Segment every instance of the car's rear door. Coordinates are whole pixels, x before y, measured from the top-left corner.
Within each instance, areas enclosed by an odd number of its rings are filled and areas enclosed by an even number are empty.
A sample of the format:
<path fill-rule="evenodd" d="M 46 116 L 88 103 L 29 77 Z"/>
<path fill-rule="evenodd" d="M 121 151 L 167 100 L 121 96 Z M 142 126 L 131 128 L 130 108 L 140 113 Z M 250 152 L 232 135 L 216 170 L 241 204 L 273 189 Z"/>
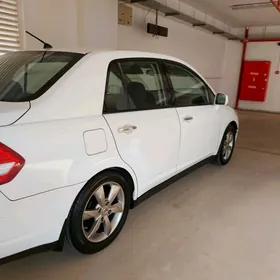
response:
<path fill-rule="evenodd" d="M 179 116 L 181 127 L 181 141 L 178 162 L 178 172 L 183 170 L 212 155 L 216 151 L 220 125 L 216 106 L 214 104 L 214 94 L 202 78 L 187 66 L 175 62 L 167 61 L 165 63 L 167 74 L 170 84 L 173 89 L 174 99 L 174 104 Z"/>
<path fill-rule="evenodd" d="M 170 107 L 170 97 L 165 86 L 164 77 L 161 73 L 160 62 L 154 59 L 140 59 L 132 58 L 127 59 L 112 61 L 109 67 L 104 106 L 104 116 L 107 122 L 110 127 L 115 140 L 118 151 L 121 157 L 134 171 L 137 177 L 139 189 L 138 192 L 139 196 L 155 186 L 176 174 L 176 168 L 179 149 L 180 135 L 180 126 L 177 113 L 175 108 Z"/>

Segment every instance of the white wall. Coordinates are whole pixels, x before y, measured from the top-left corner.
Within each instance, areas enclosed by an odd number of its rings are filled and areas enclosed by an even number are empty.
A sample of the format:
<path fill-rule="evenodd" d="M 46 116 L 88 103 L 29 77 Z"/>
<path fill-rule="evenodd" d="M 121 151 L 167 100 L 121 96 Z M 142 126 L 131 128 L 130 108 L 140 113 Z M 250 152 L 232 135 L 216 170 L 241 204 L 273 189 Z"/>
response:
<path fill-rule="evenodd" d="M 118 2 L 115 0 L 75 0 L 79 3 L 81 12 L 80 18 L 81 22 L 79 29 L 80 34 L 82 34 L 82 41 L 80 42 L 80 46 L 85 48 L 104 49 L 117 49 L 118 17 Z"/>
<path fill-rule="evenodd" d="M 84 49 L 88 50 L 99 49 L 117 49 L 117 20 L 118 2 L 115 0 L 21 0 L 23 12 L 23 27 L 27 30 L 48 42 L 56 48 L 63 49 Z M 25 49 L 37 49 L 43 47 L 39 42 L 27 35 L 25 38 Z"/>
<path fill-rule="evenodd" d="M 224 57 L 223 78 L 221 82 L 220 90 L 222 93 L 226 93 L 229 97 L 229 105 L 233 107 L 235 107 L 238 89 L 238 84 L 239 80 L 241 63 L 243 46 L 242 43 L 238 42 L 234 42 L 228 41 L 227 45 L 226 46 L 226 52 Z"/>
<path fill-rule="evenodd" d="M 52 0 L 43 1 L 39 0 L 38 1 L 30 0 L 22 0 L 22 4 L 24 16 L 24 25 L 25 29 L 57 47 L 58 48 L 64 48 L 65 46 L 76 47 L 77 41 L 77 25 L 76 0 L 58 0 L 60 1 Z M 42 48 L 42 44 L 28 35 L 26 35 L 26 43 L 25 48 L 30 49 Z"/>
<path fill-rule="evenodd" d="M 88 50 L 103 49 L 123 49 L 138 50 L 162 53 L 178 57 L 188 62 L 200 72 L 210 83 L 216 91 L 220 91 L 230 94 L 230 104 L 234 104 L 237 92 L 238 77 L 236 73 L 239 72 L 241 53 L 241 43 L 231 42 L 221 37 L 191 27 L 181 22 L 160 16 L 159 24 L 169 28 L 169 38 L 156 38 L 146 33 L 146 22 L 155 22 L 155 14 L 137 7 L 133 6 L 133 26 L 123 26 L 117 24 L 118 0 L 21 0 L 23 9 L 25 29 L 37 35 L 52 44 L 55 48 L 64 49 L 84 49 Z M 27 35 L 25 49 L 42 48 L 41 44 Z M 205 20 L 205 14 L 192 10 L 182 3 L 180 9 L 189 14 L 194 12 L 197 19 Z M 206 20 L 222 28 L 224 24 L 208 16 Z M 178 8 L 179 0 L 168 0 L 168 4 L 174 8 Z"/>

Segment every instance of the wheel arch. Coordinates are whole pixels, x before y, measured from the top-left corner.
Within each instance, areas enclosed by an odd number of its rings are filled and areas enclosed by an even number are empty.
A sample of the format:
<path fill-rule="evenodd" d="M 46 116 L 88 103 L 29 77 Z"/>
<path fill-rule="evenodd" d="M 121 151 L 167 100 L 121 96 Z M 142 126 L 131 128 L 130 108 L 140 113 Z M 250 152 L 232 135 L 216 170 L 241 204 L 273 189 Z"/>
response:
<path fill-rule="evenodd" d="M 112 171 L 115 172 L 119 173 L 128 183 L 131 187 L 131 203 L 130 208 L 134 208 L 134 202 L 137 198 L 137 192 L 136 177 L 131 174 L 128 170 L 123 167 L 115 166 L 111 167 L 108 167 L 96 173 L 84 183 L 82 188 L 79 191 L 75 197 L 70 208 L 67 216 L 64 222 L 60 235 L 59 239 L 56 243 L 56 245 L 54 249 L 54 251 L 62 251 L 64 246 L 65 238 L 65 237 L 69 235 L 68 229 L 69 215 L 71 215 L 72 208 L 75 203 L 81 192 L 86 186 L 89 182 L 98 176 L 102 175 L 104 173 Z M 72 246 L 71 242 L 69 246 Z"/>
<path fill-rule="evenodd" d="M 236 122 L 237 121 L 232 121 L 228 124 L 231 125 L 235 128 L 236 132 L 238 131 L 238 126 Z"/>
<path fill-rule="evenodd" d="M 236 130 L 237 133 L 239 128 L 237 122 L 235 120 L 231 120 L 226 122 L 225 122 L 220 131 L 219 140 L 217 144 L 216 151 L 215 155 L 216 154 L 217 154 L 219 150 L 222 139 L 225 132 L 228 126 L 232 125 Z"/>
<path fill-rule="evenodd" d="M 99 181 L 102 177 L 102 174 L 106 174 L 106 172 L 108 176 L 109 172 L 112 172 L 117 173 L 124 178 L 125 181 L 127 182 L 131 189 L 131 199 L 130 208 L 133 208 L 134 204 L 134 197 L 136 197 L 136 190 L 135 179 L 131 173 L 123 167 L 113 166 L 115 167 L 109 167 L 104 169 L 100 171 L 95 174 L 85 182 L 83 184 L 76 196 L 73 202 L 69 212 L 66 219 L 65 219 L 58 241 L 57 241 L 53 250 L 56 251 L 62 251 L 66 240 L 70 246 L 77 249 L 74 245 L 72 239 L 71 240 L 70 221 L 71 215 L 72 215 L 75 204 L 80 195 L 87 186 L 87 185 L 91 183 L 91 181 L 98 177 L 99 177 Z"/>
<path fill-rule="evenodd" d="M 131 187 L 131 207 L 132 209 L 134 202 L 134 198 L 136 201 L 137 194 L 136 190 L 136 186 L 135 186 L 133 178 L 129 172 L 125 169 L 120 167 L 114 167 L 106 170 L 103 172 L 108 171 L 114 171 L 118 173 L 123 176 L 126 181 Z"/>
<path fill-rule="evenodd" d="M 102 170 L 101 170 L 95 174 L 85 182 L 84 186 L 77 195 L 76 197 L 78 197 L 80 192 L 81 192 L 88 183 L 89 182 L 98 176 L 102 175 L 104 173 L 112 171 L 115 172 L 119 173 L 126 181 L 131 187 L 131 203 L 132 201 L 131 207 L 133 207 L 134 200 L 138 199 L 137 198 L 137 190 L 136 179 L 128 170 L 123 167 L 115 166 L 111 167 L 108 167 Z"/>

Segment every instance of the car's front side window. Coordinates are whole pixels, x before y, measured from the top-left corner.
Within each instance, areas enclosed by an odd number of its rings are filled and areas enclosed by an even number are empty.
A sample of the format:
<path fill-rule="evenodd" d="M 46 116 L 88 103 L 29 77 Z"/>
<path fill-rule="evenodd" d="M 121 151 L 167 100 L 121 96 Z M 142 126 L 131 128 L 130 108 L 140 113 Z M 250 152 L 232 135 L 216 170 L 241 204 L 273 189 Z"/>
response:
<path fill-rule="evenodd" d="M 175 63 L 171 63 L 167 62 L 166 65 L 167 71 L 174 93 L 174 97 L 175 106 L 179 107 L 190 106 L 200 106 L 214 104 L 209 96 L 209 89 L 205 82 L 196 75 L 190 70 L 188 68 Z"/>
<path fill-rule="evenodd" d="M 147 110 L 165 108 L 169 105 L 169 98 L 166 91 L 158 62 L 156 60 L 144 59 L 125 59 L 111 62 L 108 73 L 107 81 L 107 85 L 105 97 L 105 104 L 104 109 L 106 113 L 115 112 L 131 111 L 140 110 Z"/>

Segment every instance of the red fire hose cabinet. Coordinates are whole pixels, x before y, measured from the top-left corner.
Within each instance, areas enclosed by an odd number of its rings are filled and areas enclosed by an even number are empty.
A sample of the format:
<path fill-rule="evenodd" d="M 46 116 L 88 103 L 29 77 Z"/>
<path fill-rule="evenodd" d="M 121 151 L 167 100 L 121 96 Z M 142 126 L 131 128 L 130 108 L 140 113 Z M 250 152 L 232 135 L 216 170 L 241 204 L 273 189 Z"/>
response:
<path fill-rule="evenodd" d="M 267 91 L 271 66 L 271 61 L 245 61 L 242 80 L 240 96 L 240 100 L 263 102 L 264 102 L 266 98 Z"/>

